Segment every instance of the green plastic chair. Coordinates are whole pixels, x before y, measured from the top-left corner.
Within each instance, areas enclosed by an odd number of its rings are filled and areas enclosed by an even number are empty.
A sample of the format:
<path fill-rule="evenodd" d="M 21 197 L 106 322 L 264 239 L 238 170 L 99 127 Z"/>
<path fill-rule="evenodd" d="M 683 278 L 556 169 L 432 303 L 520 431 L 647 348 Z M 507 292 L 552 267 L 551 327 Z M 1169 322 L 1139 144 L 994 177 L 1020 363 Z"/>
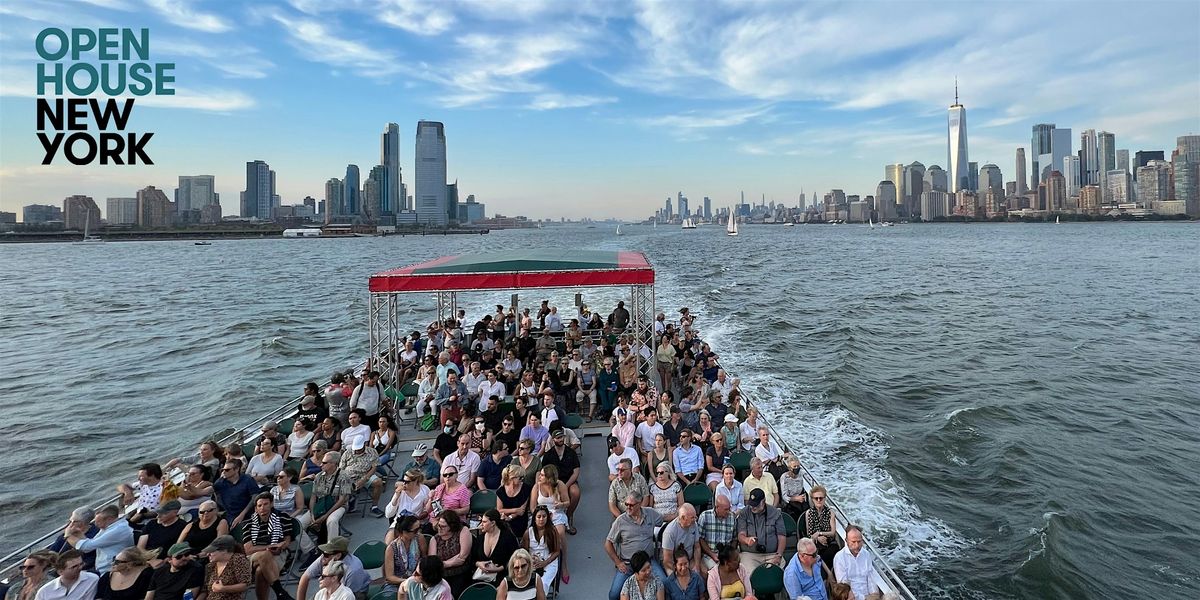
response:
<path fill-rule="evenodd" d="M 497 508 L 497 496 L 495 492 L 490 490 L 478 490 L 471 496 L 470 507 L 470 514 L 475 515 L 482 514 L 488 510 Z"/>
<path fill-rule="evenodd" d="M 409 382 L 400 387 L 399 393 L 404 397 L 414 397 L 418 394 L 419 386 L 416 381 L 409 381 Z"/>
<path fill-rule="evenodd" d="M 231 530 L 230 534 L 238 544 L 244 543 L 244 539 L 245 531 L 248 525 L 248 520 L 244 520 Z"/>
<path fill-rule="evenodd" d="M 734 467 L 739 472 L 741 472 L 749 469 L 752 456 L 750 452 L 740 451 L 739 452 L 735 452 L 730 455 L 730 465 Z"/>
<path fill-rule="evenodd" d="M 563 421 L 564 427 L 574 430 L 582 426 L 585 420 L 580 415 L 573 413 L 564 416 Z"/>
<path fill-rule="evenodd" d="M 284 435 L 290 435 L 293 431 L 295 420 L 294 418 L 285 419 L 279 423 L 277 431 Z"/>
<path fill-rule="evenodd" d="M 458 600 L 495 600 L 497 596 L 497 590 L 493 585 L 483 582 L 476 582 L 467 588 L 458 596 Z"/>
<path fill-rule="evenodd" d="M 363 564 L 364 571 L 382 567 L 384 560 L 386 545 L 383 541 L 374 540 L 366 542 L 360 545 L 354 550 L 353 555 L 360 559 Z"/>
<path fill-rule="evenodd" d="M 713 501 L 713 492 L 704 483 L 696 482 L 685 487 L 683 491 L 685 502 L 692 504 L 698 513 L 704 511 Z"/>
<path fill-rule="evenodd" d="M 779 566 L 768 564 L 763 564 L 754 570 L 750 578 L 751 584 L 756 595 L 772 595 L 784 590 L 784 575 L 783 570 Z"/>
<path fill-rule="evenodd" d="M 794 518 L 789 513 L 783 512 L 782 516 L 785 526 L 785 532 L 786 536 L 791 537 L 795 536 L 798 531 L 798 526 Z"/>
<path fill-rule="evenodd" d="M 397 401 L 403 397 L 401 393 L 392 386 L 387 386 L 384 390 L 384 395 L 393 401 Z"/>
<path fill-rule="evenodd" d="M 248 459 L 254 456 L 257 452 L 257 442 L 249 442 L 242 444 L 242 451 L 244 456 Z"/>

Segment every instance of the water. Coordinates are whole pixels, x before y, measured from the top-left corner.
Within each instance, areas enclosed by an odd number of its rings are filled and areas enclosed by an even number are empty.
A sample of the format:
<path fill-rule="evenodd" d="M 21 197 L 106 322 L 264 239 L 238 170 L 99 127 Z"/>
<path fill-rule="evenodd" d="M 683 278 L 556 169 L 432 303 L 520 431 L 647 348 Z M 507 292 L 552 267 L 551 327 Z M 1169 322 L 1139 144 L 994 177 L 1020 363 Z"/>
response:
<path fill-rule="evenodd" d="M 181 242 L 0 246 L 0 387 L 9 391 L 0 456 L 0 549 L 10 547 L 61 521 L 80 498 L 108 492 L 117 480 L 131 478 L 138 463 L 191 450 L 206 434 L 247 420 L 296 395 L 304 384 L 364 358 L 367 277 L 371 272 L 445 254 L 544 246 L 644 250 L 656 266 L 659 309 L 692 308 L 725 364 L 765 401 L 768 413 L 849 513 L 861 521 L 920 598 L 1026 598 L 1195 597 L 1200 595 L 1200 568 L 1194 558 L 1199 518 L 1200 388 L 1195 382 L 1200 333 L 1200 228 L 1193 224 L 904 225 L 876 230 L 855 226 L 746 227 L 739 238 L 727 238 L 717 226 L 696 229 L 624 227 L 620 238 L 610 228 L 500 232 L 484 237 L 221 241 L 204 248 Z M 412 326 L 431 320 L 432 299 L 413 295 Z M 508 294 L 487 294 L 465 299 L 482 308 Z M 616 301 L 612 292 L 588 295 L 595 307 Z M 549 296 L 561 307 L 570 306 L 570 292 Z"/>

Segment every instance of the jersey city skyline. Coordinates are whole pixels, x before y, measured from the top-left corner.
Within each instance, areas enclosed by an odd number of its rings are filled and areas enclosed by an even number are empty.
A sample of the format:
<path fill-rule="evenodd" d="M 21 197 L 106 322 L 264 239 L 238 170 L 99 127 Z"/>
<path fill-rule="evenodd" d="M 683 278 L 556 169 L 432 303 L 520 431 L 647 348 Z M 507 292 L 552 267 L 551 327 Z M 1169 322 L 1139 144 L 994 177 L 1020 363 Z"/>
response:
<path fill-rule="evenodd" d="M 914 161 L 946 168 L 952 193 L 970 163 L 997 165 L 1007 181 L 1034 167 L 1040 152 L 1031 146 L 1031 126 L 1053 122 L 1060 130 L 1114 132 L 1121 151 L 1172 151 L 1179 136 L 1200 133 L 1200 4 L 1167 2 L 1163 12 L 1116 4 L 1084 15 L 1067 4 L 1027 5 L 918 3 L 896 7 L 864 2 L 822 7 L 781 2 L 722 9 L 702 3 L 476 3 L 334 8 L 310 2 L 224 3 L 173 9 L 171 3 L 126 1 L 100 4 L 7 2 L 0 19 L 6 34 L 0 44 L 0 210 L 19 213 L 25 204 L 59 204 L 72 195 L 125 198 L 148 186 L 171 191 L 182 176 L 213 175 L 224 215 L 238 215 L 249 161 L 269 163 L 282 204 L 325 198 L 329 179 L 348 179 L 347 165 L 358 165 L 364 182 L 375 164 L 386 163 L 376 178 L 388 207 L 405 208 L 415 190 L 417 122 L 443 122 L 442 169 L 433 197 L 457 180 L 461 196 L 473 195 L 493 213 L 544 218 L 611 217 L 642 220 L 677 190 L 723 207 L 738 202 L 741 194 L 793 206 L 801 195 L 836 189 L 863 195 L 875 193 L 883 166 Z M 177 95 L 138 99 L 135 127 L 156 134 L 147 147 L 153 166 L 43 166 L 34 117 L 36 58 L 33 39 L 45 28 L 98 27 L 149 27 L 154 61 L 175 62 Z M 955 130 L 954 105 L 970 113 L 969 125 Z M 392 140 L 381 149 L 380 130 L 395 122 Z M 1014 165 L 1016 149 L 1024 148 L 1030 164 Z"/>

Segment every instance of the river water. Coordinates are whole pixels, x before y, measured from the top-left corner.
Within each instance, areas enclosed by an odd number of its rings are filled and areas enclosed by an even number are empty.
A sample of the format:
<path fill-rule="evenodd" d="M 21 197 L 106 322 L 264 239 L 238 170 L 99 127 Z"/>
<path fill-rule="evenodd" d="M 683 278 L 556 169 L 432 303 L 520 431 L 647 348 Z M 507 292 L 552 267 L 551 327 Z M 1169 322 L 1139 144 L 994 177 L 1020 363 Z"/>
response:
<path fill-rule="evenodd" d="M 728 238 L 718 226 L 687 230 L 626 226 L 619 238 L 609 226 L 497 232 L 487 236 L 221 241 L 203 247 L 187 242 L 0 245 L 0 387 L 9 393 L 0 425 L 0 548 L 5 551 L 63 521 L 71 508 L 133 476 L 137 464 L 189 451 L 208 433 L 239 424 L 299 394 L 303 384 L 363 359 L 368 274 L 445 254 L 543 247 L 640 250 L 657 267 L 657 305 L 668 313 L 685 304 L 701 315 L 697 324 L 731 371 L 762 399 L 768 415 L 849 514 L 859 520 L 920 598 L 1200 597 L 1199 534 L 1192 525 L 1200 521 L 1200 387 L 1196 382 L 1200 342 L 1200 226 L 1193 224 L 1120 224 L 910 225 L 878 230 L 857 226 L 746 226 L 739 238 Z M 433 300 L 415 296 L 406 320 L 413 327 L 431 320 Z M 508 294 L 465 297 L 473 315 Z M 617 296 L 593 293 L 584 300 L 607 311 Z M 571 306 L 570 290 L 546 296 L 563 308 Z"/>

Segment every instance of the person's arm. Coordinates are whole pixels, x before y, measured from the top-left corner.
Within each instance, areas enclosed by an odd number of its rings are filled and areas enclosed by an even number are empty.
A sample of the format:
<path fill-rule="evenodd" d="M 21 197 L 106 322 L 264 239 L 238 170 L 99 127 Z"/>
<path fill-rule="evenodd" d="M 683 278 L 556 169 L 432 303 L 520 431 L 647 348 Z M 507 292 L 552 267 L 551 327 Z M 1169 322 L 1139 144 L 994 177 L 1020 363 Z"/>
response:
<path fill-rule="evenodd" d="M 660 586 L 657 590 L 656 596 L 656 600 L 665 600 L 665 586 Z"/>
<path fill-rule="evenodd" d="M 182 529 L 180 535 L 176 541 L 176 543 L 180 543 L 184 541 L 189 533 L 192 526 L 196 521 L 191 521 Z"/>
<path fill-rule="evenodd" d="M 382 569 L 382 575 L 386 583 L 398 585 L 403 583 L 404 579 L 395 575 L 394 564 L 394 551 L 393 544 L 387 544 L 385 548 L 385 554 Z"/>
<path fill-rule="evenodd" d="M 296 511 L 290 516 L 296 517 L 307 510 L 307 504 L 303 489 L 296 485 L 295 500 Z"/>
<path fill-rule="evenodd" d="M 475 476 L 476 489 L 480 490 L 487 489 L 485 481 L 482 475 L 477 473 L 476 478 Z M 480 468 L 480 473 L 482 470 Z"/>
<path fill-rule="evenodd" d="M 136 544 L 137 548 L 145 550 L 148 539 L 147 535 L 143 534 L 143 535 L 138 536 Z"/>
<path fill-rule="evenodd" d="M 300 578 L 297 587 L 297 598 L 303 600 L 307 599 L 307 589 L 311 578 L 309 574 L 310 569 L 306 569 Z M 312 564 L 317 565 L 321 564 L 319 559 Z M 401 590 L 401 594 L 403 594 L 403 587 Z"/>
<path fill-rule="evenodd" d="M 465 564 L 471 554 L 473 547 L 473 540 L 469 528 L 463 527 L 458 534 L 460 538 L 460 550 L 457 555 L 448 559 L 444 563 L 446 567 L 453 567 Z"/>
<path fill-rule="evenodd" d="M 719 565 L 709 571 L 706 581 L 706 585 L 709 599 L 712 600 L 721 598 L 720 593 L 720 584 Z M 794 596 L 789 594 L 789 598 L 794 598 Z"/>
<path fill-rule="evenodd" d="M 617 570 L 624 574 L 628 574 L 630 567 L 621 559 L 617 553 L 614 545 L 611 540 L 606 539 L 605 546 L 605 551 L 608 555 L 610 559 L 614 564 Z"/>

